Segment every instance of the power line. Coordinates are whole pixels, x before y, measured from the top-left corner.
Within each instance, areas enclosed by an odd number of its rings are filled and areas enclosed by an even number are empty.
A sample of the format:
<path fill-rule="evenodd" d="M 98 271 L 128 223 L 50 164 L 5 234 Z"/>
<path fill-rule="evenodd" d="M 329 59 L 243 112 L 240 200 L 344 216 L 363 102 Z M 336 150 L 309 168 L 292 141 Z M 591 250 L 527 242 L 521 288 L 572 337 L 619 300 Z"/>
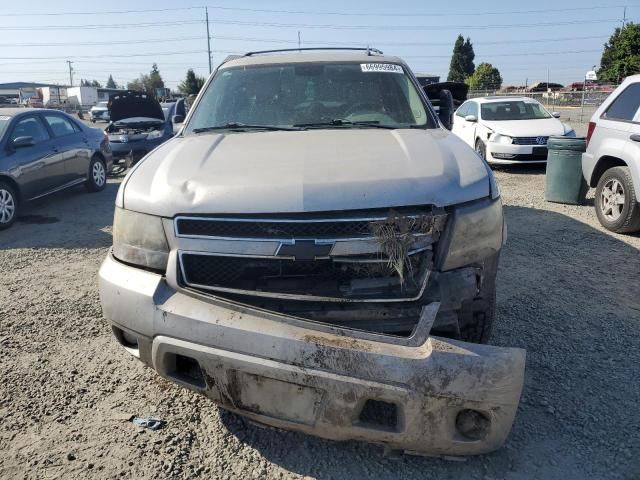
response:
<path fill-rule="evenodd" d="M 4 43 L 0 44 L 0 47 L 47 47 L 70 46 L 82 47 L 84 46 L 111 45 L 151 43 L 161 43 L 192 40 L 201 40 L 201 36 L 193 36 L 191 37 L 157 38 L 126 40 L 115 40 L 99 42 L 89 42 L 81 41 L 81 43 L 77 40 L 74 42 L 58 42 L 36 43 Z"/>
<path fill-rule="evenodd" d="M 619 22 L 619 19 L 575 20 L 513 24 L 473 25 L 352 25 L 320 24 L 303 24 L 268 22 L 241 21 L 217 19 L 216 24 L 286 28 L 332 29 L 343 30 L 463 30 L 478 30 L 508 28 L 536 28 L 548 26 L 579 25 L 604 23 Z M 63 25 L 23 26 L 0 27 L 0 30 L 64 30 L 87 29 L 111 29 L 134 28 L 205 23 L 201 20 L 184 20 L 171 22 L 155 22 L 128 24 L 98 25 Z"/>
<path fill-rule="evenodd" d="M 479 30 L 492 29 L 515 28 L 536 28 L 550 26 L 577 25 L 619 22 L 619 19 L 577 20 L 551 22 L 542 22 L 517 24 L 469 25 L 424 25 L 420 26 L 416 25 L 346 25 L 324 24 L 303 24 L 287 23 L 265 22 L 241 21 L 223 20 L 217 19 L 215 23 L 218 24 L 283 28 L 291 28 L 302 29 L 306 28 L 313 29 L 357 30 L 426 30 Z"/>
<path fill-rule="evenodd" d="M 144 53 L 136 54 L 127 53 L 119 54 L 100 54 L 100 58 L 118 58 L 141 57 L 149 57 L 164 56 L 177 55 L 201 53 L 206 53 L 206 50 L 195 50 L 191 51 L 163 52 Z M 44 57 L 0 57 L 0 60 L 34 60 L 70 58 L 78 59 L 85 58 L 95 58 L 97 55 L 70 55 L 72 56 L 58 57 L 50 57 L 52 56 Z M 226 52 L 218 50 L 218 52 L 229 53 L 233 52 Z"/>
<path fill-rule="evenodd" d="M 196 6 L 191 7 L 180 7 L 156 9 L 132 10 L 104 11 L 82 12 L 41 12 L 19 13 L 4 13 L 0 14 L 0 17 L 22 17 L 29 16 L 27 17 L 42 16 L 59 16 L 82 15 L 102 15 L 123 14 L 138 13 L 163 12 L 189 10 L 201 9 L 204 7 Z"/>
<path fill-rule="evenodd" d="M 0 47 L 48 47 L 71 46 L 77 47 L 107 45 L 120 45 L 183 41 L 196 40 L 201 40 L 202 36 L 194 36 L 190 37 L 157 38 L 95 42 L 77 42 L 29 43 L 1 43 Z M 306 45 L 345 45 L 345 43 L 360 45 L 370 44 L 380 46 L 451 46 L 453 42 L 402 42 L 365 40 L 349 41 L 336 41 L 314 40 L 305 40 Z M 286 44 L 297 44 L 297 40 L 253 37 L 246 37 L 215 35 L 211 35 L 211 39 L 231 41 L 279 43 Z M 594 36 L 585 36 L 550 38 L 540 38 L 525 40 L 514 40 L 507 42 L 511 44 L 521 44 L 568 41 L 575 40 L 608 39 L 609 35 L 603 35 Z M 506 41 L 486 41 L 474 42 L 474 47 L 486 45 L 503 45 Z"/>
<path fill-rule="evenodd" d="M 112 29 L 135 28 L 181 25 L 194 24 L 198 24 L 205 23 L 201 20 L 179 20 L 181 21 L 159 22 L 149 22 L 125 24 L 116 24 L 106 25 L 102 24 L 84 25 L 53 25 L 31 26 L 18 26 L 0 27 L 0 30 L 7 31 L 13 31 L 18 30 L 22 31 L 41 30 L 80 30 L 87 29 L 91 30 L 100 29 Z"/>
<path fill-rule="evenodd" d="M 135 10 L 67 12 L 41 12 L 19 13 L 1 13 L 0 17 L 20 17 L 53 16 L 110 15 L 159 12 L 181 11 L 202 9 L 206 7 L 217 10 L 230 11 L 262 13 L 292 14 L 297 15 L 317 15 L 357 17 L 446 17 L 473 16 L 487 16 L 521 14 L 532 14 L 558 12 L 588 11 L 598 9 L 624 8 L 635 4 L 627 2 L 626 4 L 599 6 L 570 7 L 547 9 L 487 11 L 473 12 L 466 11 L 443 13 L 432 12 L 428 13 L 418 12 L 405 13 L 395 12 L 369 12 L 365 11 L 351 12 L 295 10 L 250 8 L 215 5 L 208 5 L 153 9 Z"/>

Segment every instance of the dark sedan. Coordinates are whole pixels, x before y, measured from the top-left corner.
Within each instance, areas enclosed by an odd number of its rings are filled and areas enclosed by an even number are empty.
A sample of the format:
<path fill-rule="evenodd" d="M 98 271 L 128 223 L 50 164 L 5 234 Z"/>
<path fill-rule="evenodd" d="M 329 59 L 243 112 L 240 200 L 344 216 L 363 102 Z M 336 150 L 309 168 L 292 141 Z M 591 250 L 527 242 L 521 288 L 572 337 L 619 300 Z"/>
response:
<path fill-rule="evenodd" d="M 5 108 L 0 111 L 0 230 L 8 228 L 17 218 L 21 206 L 24 202 L 83 183 L 90 192 L 102 191 L 106 184 L 107 172 L 111 169 L 113 161 L 107 137 L 103 131 L 89 127 L 66 114 L 57 110 Z"/>

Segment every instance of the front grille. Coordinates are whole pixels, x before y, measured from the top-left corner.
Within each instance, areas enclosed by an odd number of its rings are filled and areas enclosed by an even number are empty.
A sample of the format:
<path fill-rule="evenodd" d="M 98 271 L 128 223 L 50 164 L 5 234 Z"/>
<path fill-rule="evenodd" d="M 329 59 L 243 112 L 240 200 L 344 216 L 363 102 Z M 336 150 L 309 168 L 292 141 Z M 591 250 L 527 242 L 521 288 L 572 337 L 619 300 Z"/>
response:
<path fill-rule="evenodd" d="M 337 298 L 364 298 L 372 296 L 410 297 L 420 290 L 427 271 L 431 266 L 431 250 L 410 256 L 405 266 L 402 282 L 395 269 L 384 260 L 364 263 L 341 262 L 329 259 L 306 261 L 301 261 L 272 258 L 236 257 L 195 253 L 181 253 L 180 258 L 184 283 L 195 288 L 233 290 L 269 296 L 281 294 Z"/>
<path fill-rule="evenodd" d="M 373 235 L 372 226 L 373 222 L 384 221 L 390 217 L 401 216 L 420 218 L 427 216 L 432 220 L 435 229 L 440 229 L 444 223 L 446 216 L 443 212 L 434 213 L 430 208 L 423 209 L 402 207 L 398 209 L 390 209 L 359 212 L 351 212 L 351 216 L 345 217 L 343 212 L 334 218 L 332 216 L 316 217 L 309 215 L 298 218 L 263 218 L 235 217 L 231 218 L 191 217 L 177 217 L 175 223 L 177 236 L 201 237 L 219 237 L 245 239 L 267 239 L 276 238 L 287 239 L 298 238 L 302 239 L 351 238 L 369 237 Z M 415 222 L 412 228 L 424 230 L 425 222 Z M 430 233 L 424 231 L 416 232 L 410 231 L 404 233 Z"/>
<path fill-rule="evenodd" d="M 542 137 L 513 137 L 513 144 L 518 145 L 546 145 L 549 137 L 547 136 L 540 136 Z M 539 138 L 543 141 L 539 144 L 538 140 Z"/>
<path fill-rule="evenodd" d="M 361 237 L 370 235 L 369 221 L 365 220 L 313 222 L 314 223 L 300 222 L 264 221 L 239 221 L 185 218 L 178 218 L 177 223 L 177 231 L 179 235 L 192 236 L 247 238 L 320 238 Z"/>

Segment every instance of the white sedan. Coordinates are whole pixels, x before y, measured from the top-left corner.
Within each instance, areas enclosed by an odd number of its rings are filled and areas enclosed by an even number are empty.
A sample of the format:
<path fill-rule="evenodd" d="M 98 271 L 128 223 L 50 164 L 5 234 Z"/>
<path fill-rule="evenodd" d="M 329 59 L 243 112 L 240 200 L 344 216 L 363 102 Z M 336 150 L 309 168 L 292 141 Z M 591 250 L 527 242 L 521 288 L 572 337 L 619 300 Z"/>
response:
<path fill-rule="evenodd" d="M 575 137 L 575 131 L 568 125 L 558 120 L 560 114 L 556 112 L 550 113 L 537 101 L 529 97 L 496 96 L 471 99 L 467 101 L 459 107 L 455 113 L 452 131 L 474 149 L 483 158 L 492 164 L 545 163 L 547 158 L 547 141 L 550 136 L 564 136 Z"/>

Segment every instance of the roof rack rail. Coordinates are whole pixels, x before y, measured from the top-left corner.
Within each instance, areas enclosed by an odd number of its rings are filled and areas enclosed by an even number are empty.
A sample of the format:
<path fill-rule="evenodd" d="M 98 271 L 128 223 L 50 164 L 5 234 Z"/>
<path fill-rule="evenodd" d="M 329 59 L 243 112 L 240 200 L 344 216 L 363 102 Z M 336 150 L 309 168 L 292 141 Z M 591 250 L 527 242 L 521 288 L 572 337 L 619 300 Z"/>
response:
<path fill-rule="evenodd" d="M 285 52 L 308 51 L 365 51 L 370 56 L 373 54 L 383 55 L 383 52 L 378 49 L 374 48 L 366 47 L 367 48 L 359 47 L 315 47 L 311 48 L 295 48 L 281 49 L 267 50 L 246 52 L 244 56 L 250 56 L 262 54 Z"/>

